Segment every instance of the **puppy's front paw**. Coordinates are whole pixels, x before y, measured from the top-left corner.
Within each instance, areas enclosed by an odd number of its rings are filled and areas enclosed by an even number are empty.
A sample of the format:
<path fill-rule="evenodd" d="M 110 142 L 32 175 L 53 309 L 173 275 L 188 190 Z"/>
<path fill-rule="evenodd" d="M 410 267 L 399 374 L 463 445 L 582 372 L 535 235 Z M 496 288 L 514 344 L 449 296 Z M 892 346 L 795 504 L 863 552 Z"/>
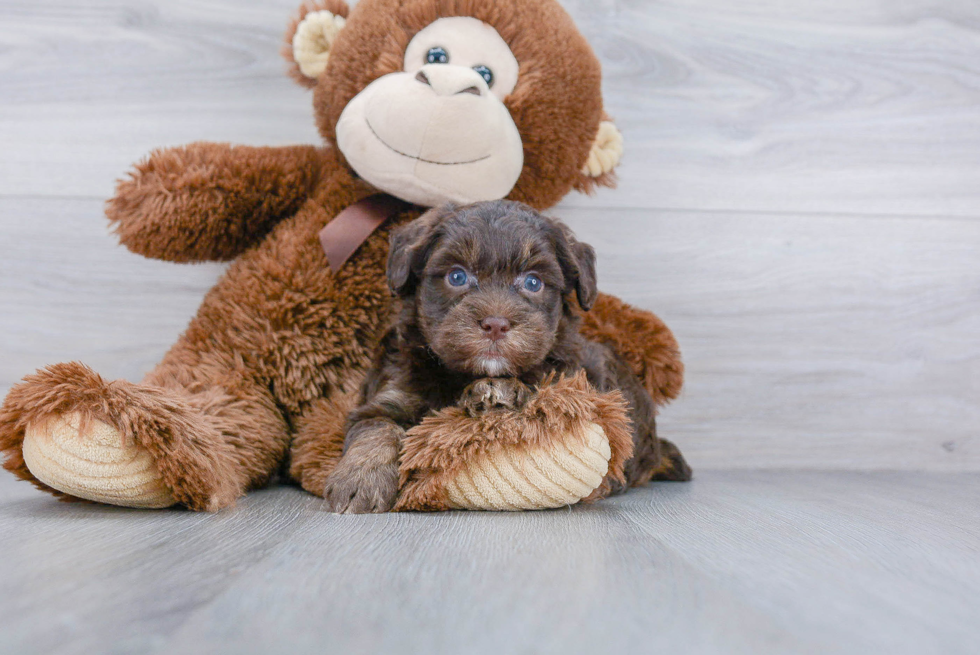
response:
<path fill-rule="evenodd" d="M 378 466 L 359 466 L 352 462 L 346 465 L 343 458 L 338 467 L 327 479 L 324 494 L 329 512 L 350 514 L 379 513 L 390 511 L 394 504 L 397 495 L 398 481 L 398 469 L 397 464 Z"/>
<path fill-rule="evenodd" d="M 469 416 L 475 417 L 495 409 L 518 409 L 524 405 L 531 396 L 531 390 L 517 378 L 483 378 L 472 383 L 465 389 L 458 403 L 461 408 L 465 409 Z"/>

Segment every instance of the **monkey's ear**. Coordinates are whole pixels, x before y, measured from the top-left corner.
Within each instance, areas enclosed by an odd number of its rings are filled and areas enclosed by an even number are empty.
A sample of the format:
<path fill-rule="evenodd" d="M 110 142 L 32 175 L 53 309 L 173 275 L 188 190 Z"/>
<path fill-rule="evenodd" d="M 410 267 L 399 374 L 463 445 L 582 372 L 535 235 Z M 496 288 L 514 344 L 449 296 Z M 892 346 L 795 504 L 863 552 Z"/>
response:
<path fill-rule="evenodd" d="M 579 304 L 583 310 L 588 311 L 594 304 L 598 294 L 596 270 L 596 257 L 595 252 L 591 245 L 578 241 L 569 227 L 557 219 L 551 218 L 552 223 L 558 228 L 559 234 L 555 242 L 556 250 L 560 266 L 569 286 L 574 288 Z"/>
<path fill-rule="evenodd" d="M 387 279 L 392 292 L 401 296 L 409 294 L 414 288 L 424 268 L 429 255 L 438 238 L 438 226 L 455 210 L 455 206 L 450 205 L 443 207 L 431 209 L 417 219 L 393 231 L 390 237 L 389 255 L 387 262 Z"/>
<path fill-rule="evenodd" d="M 614 168 L 620 163 L 624 149 L 623 145 L 624 141 L 621 133 L 616 126 L 608 116 L 604 116 L 592 145 L 588 158 L 580 173 L 580 178 L 575 185 L 576 189 L 585 193 L 592 193 L 596 186 L 615 187 L 615 182 Z"/>
<path fill-rule="evenodd" d="M 317 0 L 301 5 L 296 15 L 289 24 L 282 50 L 283 56 L 290 62 L 289 75 L 302 85 L 311 88 L 326 68 L 331 48 L 337 36 L 345 26 L 349 8 L 344 0 Z"/>

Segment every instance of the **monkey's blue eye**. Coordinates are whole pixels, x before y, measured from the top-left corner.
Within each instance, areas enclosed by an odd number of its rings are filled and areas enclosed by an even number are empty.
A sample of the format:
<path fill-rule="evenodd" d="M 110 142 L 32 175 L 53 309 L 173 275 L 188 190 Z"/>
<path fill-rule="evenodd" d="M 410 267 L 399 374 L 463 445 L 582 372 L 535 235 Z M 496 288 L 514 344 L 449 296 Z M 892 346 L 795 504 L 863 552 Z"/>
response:
<path fill-rule="evenodd" d="M 491 69 L 484 65 L 478 65 L 473 68 L 485 81 L 488 87 L 492 87 L 494 81 L 494 77 Z"/>
<path fill-rule="evenodd" d="M 449 54 L 443 47 L 437 46 L 429 49 L 426 55 L 426 63 L 431 64 L 447 64 L 449 61 Z"/>
<path fill-rule="evenodd" d="M 536 274 L 529 274 L 525 277 L 523 286 L 525 290 L 535 293 L 540 291 L 544 285 L 541 279 Z"/>
<path fill-rule="evenodd" d="M 467 283 L 468 279 L 467 273 L 462 269 L 457 267 L 450 270 L 446 277 L 448 283 L 454 287 L 459 287 L 464 285 Z"/>

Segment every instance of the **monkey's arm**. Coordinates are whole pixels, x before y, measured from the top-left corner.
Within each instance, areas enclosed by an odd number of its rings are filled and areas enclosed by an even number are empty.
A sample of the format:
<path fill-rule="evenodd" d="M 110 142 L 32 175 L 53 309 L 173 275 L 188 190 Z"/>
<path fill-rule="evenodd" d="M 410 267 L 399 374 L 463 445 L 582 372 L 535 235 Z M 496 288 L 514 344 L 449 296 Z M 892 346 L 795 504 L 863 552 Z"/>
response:
<path fill-rule="evenodd" d="M 678 396 L 683 385 L 684 369 L 678 344 L 673 334 L 663 321 L 652 313 L 632 307 L 615 297 L 600 293 L 592 309 L 586 313 L 575 307 L 582 319 L 580 333 L 588 339 L 611 346 L 616 353 L 625 360 L 635 375 L 639 378 L 657 406 L 665 405 Z"/>
<path fill-rule="evenodd" d="M 311 146 L 255 147 L 203 142 L 154 151 L 131 171 L 128 178 L 118 182 L 115 196 L 106 203 L 106 213 L 121 241 L 131 251 L 148 257 L 177 262 L 221 261 L 232 259 L 261 238 L 279 221 L 295 213 L 309 196 L 331 162 L 324 149 Z"/>

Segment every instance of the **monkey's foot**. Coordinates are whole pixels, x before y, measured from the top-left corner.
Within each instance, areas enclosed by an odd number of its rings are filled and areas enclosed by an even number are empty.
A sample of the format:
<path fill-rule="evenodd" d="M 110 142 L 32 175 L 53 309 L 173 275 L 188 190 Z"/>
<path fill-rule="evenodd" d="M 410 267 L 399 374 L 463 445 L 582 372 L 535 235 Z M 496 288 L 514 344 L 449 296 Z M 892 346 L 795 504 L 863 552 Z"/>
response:
<path fill-rule="evenodd" d="M 556 508 L 576 503 L 589 495 L 599 487 L 608 471 L 611 452 L 609 441 L 600 425 L 587 423 L 580 427 L 582 435 L 557 435 L 555 441 L 546 448 L 525 448 L 511 446 L 468 461 L 462 470 L 445 485 L 450 507 L 458 509 L 485 510 L 508 510 Z"/>
<path fill-rule="evenodd" d="M 23 458 L 29 470 L 38 480 L 59 491 L 75 497 L 112 505 L 139 508 L 162 508 L 174 505 L 176 501 L 147 449 L 131 441 L 129 443 L 117 429 L 94 418 L 84 419 L 77 411 L 61 415 L 55 415 L 29 425 L 25 431 L 23 443 Z"/>
<path fill-rule="evenodd" d="M 605 497 L 617 486 L 625 485 L 624 466 L 634 452 L 627 402 L 619 391 L 601 393 L 592 388 L 583 371 L 573 376 L 547 380 L 519 409 L 499 408 L 470 415 L 464 407 L 452 406 L 425 417 L 420 424 L 409 429 L 402 440 L 399 462 L 401 488 L 395 511 L 428 511 L 457 509 L 514 510 L 554 508 Z"/>

